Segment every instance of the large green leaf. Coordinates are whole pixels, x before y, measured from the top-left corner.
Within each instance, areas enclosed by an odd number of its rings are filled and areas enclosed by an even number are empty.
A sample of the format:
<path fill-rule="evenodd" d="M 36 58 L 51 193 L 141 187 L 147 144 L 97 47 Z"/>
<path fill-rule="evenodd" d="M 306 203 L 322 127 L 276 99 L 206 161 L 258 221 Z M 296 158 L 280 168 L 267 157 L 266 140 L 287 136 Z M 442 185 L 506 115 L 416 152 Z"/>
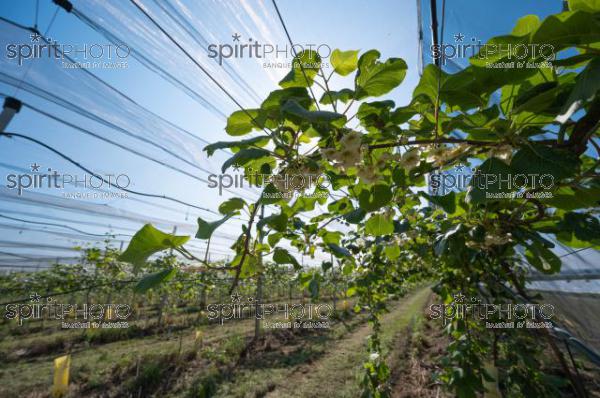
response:
<path fill-rule="evenodd" d="M 506 182 L 513 174 L 513 170 L 503 161 L 493 157 L 487 160 L 478 167 L 471 181 L 467 195 L 467 202 L 476 204 L 508 199 L 503 196 L 513 191 L 512 185 Z"/>
<path fill-rule="evenodd" d="M 401 253 L 400 247 L 396 245 L 387 245 L 389 246 L 385 246 L 384 251 L 385 254 L 388 259 L 393 261 L 399 257 Z"/>
<path fill-rule="evenodd" d="M 555 54 L 564 48 L 575 46 L 582 44 L 590 44 L 600 41 L 600 21 L 597 16 L 583 11 L 572 11 L 549 16 L 545 19 L 537 30 L 532 34 L 531 43 L 542 43 L 548 46 L 553 46 Z"/>
<path fill-rule="evenodd" d="M 227 119 L 226 131 L 229 135 L 236 136 L 244 135 L 255 129 L 263 129 L 264 119 L 261 114 L 259 109 L 246 109 L 233 112 Z"/>
<path fill-rule="evenodd" d="M 553 148 L 541 145 L 530 145 L 522 148 L 514 155 L 510 166 L 514 173 L 520 173 L 525 175 L 536 174 L 539 182 L 539 179 L 544 175 L 552 175 L 555 183 L 558 183 L 558 180 L 572 176 L 577 170 L 579 161 L 576 155 L 569 151 L 563 149 Z M 528 180 L 532 182 L 533 178 Z"/>
<path fill-rule="evenodd" d="M 149 290 L 171 279 L 176 273 L 176 268 L 167 268 L 167 269 L 154 273 L 145 276 L 138 282 L 134 288 L 135 293 L 144 293 Z"/>
<path fill-rule="evenodd" d="M 403 80 L 406 74 L 407 69 L 407 65 L 405 61 L 399 58 L 391 58 L 383 63 L 379 62 L 380 54 L 377 50 L 370 50 L 362 55 L 358 62 L 358 71 L 355 78 L 355 85 L 356 99 L 362 99 L 371 96 L 380 96 L 389 92 L 398 86 Z"/>
<path fill-rule="evenodd" d="M 579 10 L 587 12 L 592 13 L 600 12 L 600 0 L 569 0 L 568 2 L 569 6 L 569 10 L 574 11 Z"/>
<path fill-rule="evenodd" d="M 222 171 L 224 174 L 226 170 L 233 165 L 238 166 L 243 166 L 253 160 L 269 157 L 271 155 L 269 151 L 261 148 L 247 148 L 241 150 L 233 155 L 233 156 L 223 163 L 222 167 Z"/>
<path fill-rule="evenodd" d="M 465 71 L 450 75 L 442 71 L 435 64 L 430 64 L 425 67 L 418 84 L 413 91 L 413 99 L 424 98 L 432 105 L 436 105 L 438 98 L 438 87 L 439 89 L 439 99 L 441 103 L 445 103 L 453 107 L 455 106 L 464 109 L 485 105 L 484 101 L 480 96 L 479 92 L 484 90 L 474 90 L 473 86 L 475 79 L 473 75 L 473 71 Z"/>
<path fill-rule="evenodd" d="M 563 237 L 570 235 L 571 239 L 574 238 L 579 241 L 587 242 L 594 246 L 600 245 L 600 221 L 595 216 L 583 213 L 569 212 L 564 215 L 564 219 L 558 224 L 559 230 Z"/>
<path fill-rule="evenodd" d="M 287 227 L 288 216 L 284 213 L 280 214 L 276 214 L 265 217 L 260 220 L 257 224 L 257 229 L 262 229 L 266 225 L 275 230 L 280 232 L 284 232 Z"/>
<path fill-rule="evenodd" d="M 278 264 L 292 264 L 296 269 L 300 268 L 300 265 L 294 257 L 286 250 L 278 247 L 279 248 L 275 248 L 273 255 L 273 261 Z"/>
<path fill-rule="evenodd" d="M 426 193 L 421 191 L 420 195 L 424 197 L 432 203 L 436 205 L 441 207 L 446 213 L 452 214 L 456 212 L 456 195 L 454 191 L 442 196 L 438 196 L 430 195 Z"/>
<path fill-rule="evenodd" d="M 375 214 L 366 222 L 365 227 L 365 233 L 372 236 L 382 236 L 392 234 L 394 231 L 394 226 L 393 222 L 390 217 L 388 217 L 383 214 Z"/>
<path fill-rule="evenodd" d="M 374 211 L 379 209 L 389 203 L 393 196 L 392 192 L 389 186 L 385 184 L 377 184 L 367 188 L 363 188 L 358 196 L 360 208 L 361 208 L 368 212 Z"/>
<path fill-rule="evenodd" d="M 145 264 L 146 260 L 152 255 L 156 253 L 167 249 L 180 247 L 189 240 L 190 236 L 178 236 L 162 232 L 154 227 L 150 224 L 145 224 L 132 238 L 126 250 L 119 256 L 119 260 L 133 264 L 137 269 Z"/>
<path fill-rule="evenodd" d="M 245 204 L 244 200 L 240 198 L 235 197 L 229 199 L 221 204 L 218 209 L 221 214 L 226 215 L 233 213 L 243 208 Z"/>
<path fill-rule="evenodd" d="M 201 239 L 210 239 L 215 230 L 233 216 L 233 213 L 225 215 L 222 219 L 220 219 L 212 222 L 208 222 L 199 217 L 198 218 L 198 230 L 196 234 L 196 238 Z"/>
<path fill-rule="evenodd" d="M 347 257 L 351 257 L 351 254 L 349 250 L 345 248 L 334 243 L 327 243 L 326 246 L 332 254 L 338 258 Z"/>
<path fill-rule="evenodd" d="M 340 51 L 338 48 L 332 51 L 330 57 L 330 61 L 336 73 L 342 76 L 346 76 L 356 70 L 358 65 L 358 50 Z"/>
<path fill-rule="evenodd" d="M 527 248 L 525 255 L 529 263 L 541 272 L 549 274 L 559 272 L 561 267 L 561 260 L 549 249 L 537 240 L 534 240 Z"/>
<path fill-rule="evenodd" d="M 527 15 L 518 19 L 517 23 L 512 31 L 512 35 L 517 36 L 523 36 L 531 34 L 533 32 L 540 26 L 541 22 L 537 15 Z"/>
<path fill-rule="evenodd" d="M 594 97 L 600 90 L 600 57 L 596 57 L 591 61 L 583 71 L 577 76 L 575 85 L 563 107 L 561 111 L 561 115 L 557 119 L 561 121 L 566 121 L 571 115 L 575 109 L 572 108 L 573 104 L 586 101 Z"/>
<path fill-rule="evenodd" d="M 564 186 L 553 192 L 552 197 L 544 200 L 542 202 L 553 207 L 564 210 L 570 210 L 583 209 L 595 207 L 600 207 L 600 186 L 582 187 L 576 187 Z"/>

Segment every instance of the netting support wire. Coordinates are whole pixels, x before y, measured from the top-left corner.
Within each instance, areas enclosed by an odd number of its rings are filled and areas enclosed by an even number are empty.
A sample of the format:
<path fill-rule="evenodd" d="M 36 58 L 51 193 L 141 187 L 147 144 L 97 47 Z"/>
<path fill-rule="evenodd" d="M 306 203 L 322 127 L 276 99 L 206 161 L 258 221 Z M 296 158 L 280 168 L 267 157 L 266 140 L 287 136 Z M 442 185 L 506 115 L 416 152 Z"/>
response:
<path fill-rule="evenodd" d="M 288 39 L 294 58 L 299 57 L 294 47 L 294 44 L 292 40 L 289 32 L 275 0 L 272 1 L 280 22 Z M 318 110 L 320 110 L 319 103 L 313 91 L 308 78 L 305 71 L 302 60 L 298 59 L 298 63 L 301 71 L 305 79 L 310 93 L 313 99 Z M 335 104 L 332 105 L 335 107 Z"/>
<path fill-rule="evenodd" d="M 131 190 L 127 188 L 120 187 L 102 177 L 69 157 L 58 150 L 38 140 L 28 136 L 11 132 L 1 132 L 0 136 L 5 136 L 9 138 L 14 137 L 18 137 L 37 144 L 53 152 L 78 168 L 102 181 L 110 186 L 115 187 L 125 192 L 137 195 L 168 200 L 177 203 L 201 210 L 210 212 L 211 210 L 165 195 L 153 194 Z"/>
<path fill-rule="evenodd" d="M 6 128 L 13 118 L 15 114 L 19 112 L 22 106 L 22 102 L 13 97 L 6 97 L 4 102 L 3 109 L 0 115 L 0 132 L 4 132 Z"/>
<path fill-rule="evenodd" d="M 258 122 L 254 116 L 248 112 L 234 96 L 214 77 L 171 35 L 142 7 L 138 3 L 136 0 L 130 0 L 131 3 L 151 21 L 156 28 L 157 28 L 174 44 L 211 80 L 223 93 L 239 107 L 242 112 L 244 112 L 257 127 L 262 129 L 267 135 L 272 136 L 273 132 Z"/>

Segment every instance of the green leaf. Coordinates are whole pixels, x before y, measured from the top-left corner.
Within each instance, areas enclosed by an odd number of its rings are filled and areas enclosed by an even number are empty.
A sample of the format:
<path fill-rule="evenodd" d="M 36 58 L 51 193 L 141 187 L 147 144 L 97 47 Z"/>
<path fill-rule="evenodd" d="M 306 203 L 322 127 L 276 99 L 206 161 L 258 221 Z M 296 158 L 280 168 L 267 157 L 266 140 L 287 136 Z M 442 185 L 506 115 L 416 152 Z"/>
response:
<path fill-rule="evenodd" d="M 366 212 L 363 208 L 360 208 L 353 210 L 345 214 L 344 213 L 343 219 L 352 224 L 358 224 L 366 216 Z"/>
<path fill-rule="evenodd" d="M 557 119 L 562 121 L 567 119 L 565 116 L 569 111 L 573 104 L 586 101 L 594 97 L 600 90 L 600 57 L 596 57 L 591 61 L 583 71 L 577 76 L 575 85 L 563 107 L 561 111 L 561 114 Z"/>
<path fill-rule="evenodd" d="M 541 272 L 549 274 L 559 272 L 561 267 L 561 260 L 551 250 L 547 248 L 538 240 L 534 240 L 528 247 L 525 253 L 528 262 Z"/>
<path fill-rule="evenodd" d="M 315 77 L 321 66 L 321 58 L 316 50 L 305 50 L 298 54 L 293 60 L 292 69 L 279 83 L 280 86 L 284 88 L 295 87 L 308 87 L 312 86 Z"/>
<path fill-rule="evenodd" d="M 258 271 L 259 267 L 258 260 L 256 256 L 248 254 L 244 257 L 244 260 L 243 264 L 240 264 L 243 256 L 242 253 L 238 253 L 229 266 L 233 267 L 237 267 L 241 265 L 241 269 L 240 276 L 241 278 L 245 278 L 249 277 L 253 275 Z"/>
<path fill-rule="evenodd" d="M 238 152 L 233 156 L 223 163 L 222 168 L 222 173 L 224 173 L 230 166 L 234 165 L 239 166 L 243 166 L 253 160 L 268 157 L 270 156 L 270 152 L 267 150 L 259 148 L 246 148 L 248 149 L 243 149 Z"/>
<path fill-rule="evenodd" d="M 212 222 L 208 222 L 199 217 L 198 218 L 198 230 L 196 234 L 196 238 L 201 239 L 210 239 L 215 230 L 233 216 L 233 213 L 225 215 L 222 219 Z"/>
<path fill-rule="evenodd" d="M 275 247 L 278 242 L 283 238 L 283 234 L 278 232 L 276 233 L 270 234 L 267 239 L 269 244 L 271 247 Z"/>
<path fill-rule="evenodd" d="M 277 203 L 283 200 L 279 195 L 282 193 L 270 182 L 263 190 L 261 194 L 260 202 L 263 204 L 268 205 Z"/>
<path fill-rule="evenodd" d="M 374 236 L 382 236 L 392 234 L 394 231 L 394 225 L 392 219 L 382 214 L 375 214 L 366 222 L 365 226 L 365 230 L 366 234 Z"/>
<path fill-rule="evenodd" d="M 471 71 L 467 70 L 451 75 L 441 71 L 434 63 L 426 66 L 422 74 L 419 82 L 413 92 L 413 99 L 424 98 L 432 105 L 437 104 L 438 92 L 438 83 L 439 85 L 439 98 L 441 102 L 452 106 L 456 106 L 462 109 L 469 109 L 473 107 L 485 105 L 480 97 L 479 91 L 473 89 L 472 84 L 475 79 Z"/>
<path fill-rule="evenodd" d="M 228 118 L 225 130 L 229 135 L 236 136 L 244 135 L 255 129 L 262 129 L 264 121 L 259 109 L 246 109 L 233 112 Z"/>
<path fill-rule="evenodd" d="M 407 69 L 407 65 L 404 60 L 397 58 L 389 58 L 386 62 L 382 63 L 378 61 L 380 54 L 377 50 L 370 50 L 362 55 L 358 62 L 358 71 L 355 78 L 355 85 L 356 99 L 362 99 L 371 96 L 380 96 L 389 92 L 398 86 L 404 79 Z"/>
<path fill-rule="evenodd" d="M 287 228 L 288 216 L 282 212 L 281 214 L 277 214 L 268 216 L 261 219 L 257 224 L 257 229 L 263 229 L 264 225 L 268 225 L 271 228 L 275 230 L 280 232 L 284 232 Z"/>
<path fill-rule="evenodd" d="M 565 237 L 569 235 L 579 241 L 588 242 L 595 246 L 600 244 L 600 221 L 595 217 L 591 215 L 582 213 L 571 212 L 564 214 L 564 218 L 558 225 L 560 233 Z"/>
<path fill-rule="evenodd" d="M 454 191 L 442 196 L 436 196 L 430 195 L 420 190 L 419 194 L 430 201 L 432 203 L 440 207 L 447 213 L 452 214 L 456 212 L 456 196 Z"/>
<path fill-rule="evenodd" d="M 503 161 L 496 158 L 490 158 L 480 165 L 474 175 L 468 188 L 467 199 L 467 203 L 482 203 L 505 200 L 509 198 L 500 197 L 504 194 L 507 194 L 513 191 L 512 184 L 510 189 L 506 180 L 513 175 L 513 170 Z"/>
<path fill-rule="evenodd" d="M 144 293 L 149 290 L 171 279 L 176 273 L 176 268 L 167 268 L 167 269 L 154 273 L 145 276 L 135 285 L 134 290 L 137 293 Z"/>
<path fill-rule="evenodd" d="M 595 186 L 582 188 L 578 187 L 570 187 L 566 186 L 560 188 L 554 192 L 551 198 L 543 200 L 542 202 L 553 207 L 564 210 L 569 210 L 584 209 L 594 207 L 600 207 L 600 186 Z"/>
<path fill-rule="evenodd" d="M 335 72 L 342 76 L 346 76 L 356 70 L 358 65 L 358 50 L 341 51 L 338 49 L 336 49 L 331 52 L 330 60 Z"/>
<path fill-rule="evenodd" d="M 325 245 L 330 251 L 333 255 L 339 258 L 344 257 L 351 257 L 351 253 L 345 248 L 333 243 L 329 243 Z"/>
<path fill-rule="evenodd" d="M 518 19 L 516 26 L 512 29 L 512 35 L 517 36 L 523 36 L 528 35 L 535 31 L 541 25 L 541 21 L 537 15 L 527 15 Z"/>
<path fill-rule="evenodd" d="M 543 20 L 540 26 L 531 36 L 530 43 L 543 43 L 552 46 L 555 54 L 564 48 L 576 46 L 582 44 L 591 44 L 600 41 L 600 22 L 596 16 L 590 13 L 581 11 L 572 11 L 548 16 L 547 18 Z"/>
<path fill-rule="evenodd" d="M 294 257 L 286 250 L 282 248 L 275 248 L 275 250 L 273 256 L 273 261 L 278 264 L 289 264 L 293 265 L 295 269 L 299 269 L 300 265 Z"/>
<path fill-rule="evenodd" d="M 308 287 L 312 299 L 315 299 L 319 297 L 319 282 L 318 278 L 313 277 L 310 281 Z"/>
<path fill-rule="evenodd" d="M 569 0 L 569 10 L 574 11 L 579 10 L 584 11 L 589 13 L 593 13 L 600 12 L 600 0 Z"/>
<path fill-rule="evenodd" d="M 289 100 L 293 100 L 305 107 L 309 107 L 313 101 L 305 87 L 291 87 L 285 89 L 275 90 L 271 92 L 261 105 L 261 109 L 267 112 L 277 111 L 283 104 Z"/>
<path fill-rule="evenodd" d="M 297 124 L 302 124 L 302 122 L 307 122 L 313 124 L 332 124 L 340 127 L 344 125 L 346 121 L 346 116 L 338 113 L 327 111 L 311 111 L 307 110 L 301 106 L 294 100 L 291 100 L 286 102 L 281 109 L 284 114 L 288 116 L 291 121 Z"/>
<path fill-rule="evenodd" d="M 190 236 L 178 236 L 161 232 L 150 224 L 145 224 L 132 238 L 126 250 L 119 256 L 119 260 L 133 264 L 136 270 L 143 266 L 148 258 L 152 255 L 156 253 L 167 249 L 180 247 L 189 240 Z"/>
<path fill-rule="evenodd" d="M 384 252 L 387 258 L 392 261 L 396 259 L 400 256 L 400 248 L 396 245 L 389 245 L 384 248 Z"/>
<path fill-rule="evenodd" d="M 252 146 L 263 147 L 267 145 L 270 141 L 270 137 L 260 136 L 249 139 L 238 141 L 229 142 L 221 141 L 208 145 L 203 150 L 206 151 L 208 156 L 212 156 L 216 150 L 220 149 L 229 148 L 234 152 L 238 152 L 241 148 L 242 149 Z"/>
<path fill-rule="evenodd" d="M 509 167 L 517 174 L 520 173 L 525 175 L 534 174 L 538 175 L 537 181 L 544 175 L 552 175 L 556 185 L 558 180 L 572 176 L 576 173 L 579 163 L 579 159 L 571 151 L 539 145 L 532 145 L 521 148 L 514 156 Z"/>
<path fill-rule="evenodd" d="M 324 93 L 321 98 L 320 103 L 325 105 L 332 104 L 332 100 L 335 101 L 339 101 L 345 104 L 350 100 L 354 98 L 354 91 L 350 89 L 346 88 L 339 91 L 329 91 Z"/>
<path fill-rule="evenodd" d="M 393 195 L 391 190 L 389 186 L 384 184 L 373 185 L 371 188 L 363 188 L 358 197 L 359 201 L 360 208 L 364 209 L 365 211 L 369 212 L 377 210 L 386 205 L 391 201 Z"/>
<path fill-rule="evenodd" d="M 235 197 L 229 199 L 221 204 L 218 209 L 221 214 L 225 215 L 233 213 L 243 208 L 245 204 L 244 200 L 240 198 Z"/>

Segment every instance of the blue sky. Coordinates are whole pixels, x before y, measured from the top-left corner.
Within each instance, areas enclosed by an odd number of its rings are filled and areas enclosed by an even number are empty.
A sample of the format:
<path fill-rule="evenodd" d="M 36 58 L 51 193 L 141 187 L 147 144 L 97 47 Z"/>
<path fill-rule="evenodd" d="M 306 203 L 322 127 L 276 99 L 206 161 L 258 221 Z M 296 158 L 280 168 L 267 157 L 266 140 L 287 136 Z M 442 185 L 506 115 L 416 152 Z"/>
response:
<path fill-rule="evenodd" d="M 90 69 L 92 73 L 132 98 L 140 106 L 132 108 L 117 106 L 105 95 L 106 89 L 82 72 L 66 70 L 48 60 L 31 60 L 20 67 L 10 64 L 10 73 L 17 77 L 27 76 L 25 81 L 45 88 L 94 114 L 113 119 L 142 136 L 165 145 L 198 160 L 201 167 L 217 172 L 226 156 L 220 155 L 207 160 L 198 140 L 183 139 L 174 130 L 134 117 L 125 117 L 145 108 L 208 142 L 233 139 L 224 132 L 225 120 L 129 55 L 127 69 Z M 301 44 L 324 44 L 330 48 L 367 50 L 377 47 L 383 58 L 400 57 L 408 63 L 409 70 L 403 84 L 387 96 L 399 105 L 407 104 L 418 79 L 417 7 L 415 1 L 382 0 L 376 1 L 351 0 L 303 1 L 282 0 L 277 3 L 294 41 Z M 96 172 L 129 175 L 132 189 L 158 194 L 165 194 L 214 210 L 229 194 L 221 197 L 203 183 L 136 156 L 25 109 L 14 120 L 8 131 L 28 134 L 62 151 Z M 115 232 L 130 234 L 141 226 L 144 220 L 165 220 L 157 225 L 167 231 L 177 224 L 181 233 L 191 233 L 197 214 L 212 221 L 215 215 L 160 200 L 144 199 L 161 207 L 126 199 L 69 201 L 66 205 L 93 208 L 94 214 L 14 201 L 0 203 L 0 214 L 24 219 L 65 223 L 94 234 L 105 233 L 107 224 L 113 226 Z M 153 60 L 197 92 L 209 103 L 228 115 L 238 108 L 137 10 L 128 2 L 112 0 L 104 2 L 74 1 L 75 7 L 141 53 L 153 55 Z M 287 41 L 271 2 L 254 0 L 193 2 L 171 0 L 171 4 L 188 16 L 187 21 L 211 44 L 233 44 L 233 34 L 284 47 Z M 495 35 L 509 32 L 518 16 L 534 12 L 541 16 L 560 10 L 560 1 L 519 1 L 489 2 L 458 0 L 447 2 L 445 40 L 458 32 L 484 40 Z M 128 147 L 142 152 L 187 172 L 206 178 L 206 174 L 150 146 L 30 94 L 20 89 L 17 97 Z M 13 166 L 0 168 L 3 183 L 5 174 L 15 173 L 14 166 L 26 169 L 34 162 L 64 173 L 80 173 L 74 167 L 43 148 L 16 139 L 10 142 L 3 138 L 0 142 L 0 163 Z M 277 81 L 288 72 L 286 68 L 267 68 L 255 59 L 228 59 L 229 68 L 262 98 L 277 87 Z M 59 10 L 48 36 L 60 43 L 78 46 L 109 43 L 106 39 L 75 16 Z M 78 237 L 22 230 L 20 226 L 67 232 L 64 228 L 34 225 L 3 219 L 0 224 L 0 241 L 32 242 L 69 247 L 84 242 Z M 191 36 L 179 32 L 180 42 L 246 107 L 259 105 L 208 54 Z M 17 2 L 1 2 L 0 16 L 27 26 L 34 25 L 36 0 L 25 0 Z M 64 249 L 0 247 L 0 251 L 49 257 L 71 256 L 76 254 Z M 239 222 L 233 221 L 218 231 L 224 234 L 213 243 L 216 257 L 224 255 L 229 238 L 239 234 Z M 38 19 L 39 30 L 45 32 L 57 7 L 49 0 L 40 0 Z M 9 43 L 30 43 L 29 32 L 7 29 L 2 36 L 2 52 Z M 334 89 L 352 85 L 352 78 L 334 78 L 331 85 Z M 175 33 L 181 30 L 171 19 L 163 18 L 158 20 Z M 15 88 L 0 82 L 0 92 L 14 94 Z M 163 15 L 155 2 L 144 1 L 156 15 Z M 56 190 L 36 190 L 47 195 L 62 195 Z M 121 211 L 117 217 L 101 215 Z M 425 25 L 425 39 L 431 34 Z M 202 244 L 196 243 L 196 247 L 201 253 Z M 253 195 L 241 190 L 242 195 Z"/>

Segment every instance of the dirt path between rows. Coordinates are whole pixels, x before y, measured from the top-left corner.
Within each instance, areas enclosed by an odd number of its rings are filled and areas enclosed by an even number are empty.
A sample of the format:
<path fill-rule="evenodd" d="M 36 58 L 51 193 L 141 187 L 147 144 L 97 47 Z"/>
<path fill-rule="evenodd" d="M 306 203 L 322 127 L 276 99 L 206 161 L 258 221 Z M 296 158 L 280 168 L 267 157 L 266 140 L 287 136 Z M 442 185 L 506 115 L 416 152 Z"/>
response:
<path fill-rule="evenodd" d="M 285 379 L 283 384 L 278 385 L 265 396 L 269 398 L 292 397 L 355 397 L 360 395 L 358 383 L 362 374 L 361 365 L 366 355 L 365 346 L 367 338 L 371 332 L 370 324 L 364 324 L 353 332 L 334 342 L 324 355 L 314 362 L 296 367 Z M 426 287 L 417 290 L 399 301 L 391 311 L 382 318 L 382 328 L 390 330 L 389 336 L 385 336 L 384 343 L 391 341 L 395 334 L 408 327 L 413 316 L 420 315 L 431 293 L 430 288 Z"/>

